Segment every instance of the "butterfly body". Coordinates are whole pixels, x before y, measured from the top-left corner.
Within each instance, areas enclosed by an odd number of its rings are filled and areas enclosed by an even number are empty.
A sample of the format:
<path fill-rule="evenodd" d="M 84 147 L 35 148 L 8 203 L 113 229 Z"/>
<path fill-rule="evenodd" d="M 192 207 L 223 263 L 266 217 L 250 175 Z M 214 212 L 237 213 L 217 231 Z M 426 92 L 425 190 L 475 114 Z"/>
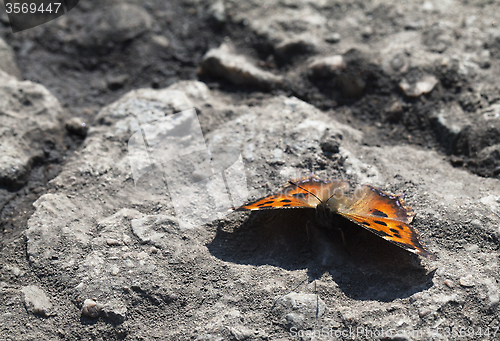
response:
<path fill-rule="evenodd" d="M 406 205 L 401 195 L 395 195 L 384 192 L 377 188 L 369 185 L 363 185 L 352 189 L 349 182 L 340 180 L 328 181 L 313 176 L 290 182 L 275 194 L 261 199 L 253 203 L 241 207 L 236 210 L 258 210 L 288 208 L 315 209 L 317 223 L 321 226 L 328 228 L 334 227 L 335 215 L 339 215 L 359 225 L 382 238 L 399 246 L 410 252 L 429 258 L 434 259 L 434 255 L 428 252 L 421 243 L 417 231 L 410 225 L 414 216 L 413 210 Z"/>

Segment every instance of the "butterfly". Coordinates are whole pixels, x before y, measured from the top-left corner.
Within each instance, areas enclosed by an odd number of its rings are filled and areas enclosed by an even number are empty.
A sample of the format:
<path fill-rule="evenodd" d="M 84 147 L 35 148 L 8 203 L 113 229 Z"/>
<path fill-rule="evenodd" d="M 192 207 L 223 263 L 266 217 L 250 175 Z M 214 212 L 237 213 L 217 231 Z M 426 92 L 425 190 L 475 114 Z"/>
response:
<path fill-rule="evenodd" d="M 412 253 L 431 259 L 436 259 L 436 256 L 425 249 L 421 242 L 417 231 L 410 225 L 415 215 L 414 211 L 404 203 L 403 196 L 390 194 L 370 185 L 363 185 L 351 190 L 349 181 L 335 180 L 330 182 L 314 176 L 291 181 L 277 193 L 236 209 L 238 211 L 290 208 L 315 209 L 317 224 L 327 228 L 332 227 L 335 213 L 342 216 L 386 240 Z"/>

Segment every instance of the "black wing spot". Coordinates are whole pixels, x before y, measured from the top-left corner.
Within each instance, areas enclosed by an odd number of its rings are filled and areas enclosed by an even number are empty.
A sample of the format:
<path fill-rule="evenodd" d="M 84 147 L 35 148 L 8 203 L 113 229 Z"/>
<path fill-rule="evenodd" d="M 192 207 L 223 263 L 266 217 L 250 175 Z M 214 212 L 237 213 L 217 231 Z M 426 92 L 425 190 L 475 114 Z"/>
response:
<path fill-rule="evenodd" d="M 374 223 L 384 226 L 388 226 L 387 225 L 385 222 L 381 221 L 374 220 Z"/>
<path fill-rule="evenodd" d="M 287 199 L 284 199 L 280 201 L 283 203 L 291 203 L 291 200 Z"/>
<path fill-rule="evenodd" d="M 390 231 L 394 233 L 395 234 L 399 234 L 399 231 L 397 229 L 391 228 L 390 227 Z"/>
<path fill-rule="evenodd" d="M 390 235 L 383 231 L 377 230 L 373 230 L 374 233 L 382 237 L 391 237 Z"/>
<path fill-rule="evenodd" d="M 284 204 L 283 207 L 289 207 L 292 205 L 290 204 Z"/>
<path fill-rule="evenodd" d="M 372 214 L 379 217 L 388 218 L 388 215 L 385 213 L 379 210 L 376 209 L 372 211 Z"/>
<path fill-rule="evenodd" d="M 398 233 L 394 233 L 394 237 L 399 238 L 401 239 L 401 235 Z"/>
<path fill-rule="evenodd" d="M 397 225 L 397 228 L 401 230 L 403 230 L 404 229 L 402 225 Z"/>
<path fill-rule="evenodd" d="M 299 199 L 303 199 L 307 197 L 309 195 L 306 193 L 296 193 L 292 194 L 292 196 Z"/>
<path fill-rule="evenodd" d="M 363 221 L 362 224 L 367 226 L 371 226 L 370 223 L 366 222 L 367 221 Z"/>
<path fill-rule="evenodd" d="M 266 201 L 268 202 L 264 202 L 263 205 L 269 205 L 274 203 L 274 201 Z"/>

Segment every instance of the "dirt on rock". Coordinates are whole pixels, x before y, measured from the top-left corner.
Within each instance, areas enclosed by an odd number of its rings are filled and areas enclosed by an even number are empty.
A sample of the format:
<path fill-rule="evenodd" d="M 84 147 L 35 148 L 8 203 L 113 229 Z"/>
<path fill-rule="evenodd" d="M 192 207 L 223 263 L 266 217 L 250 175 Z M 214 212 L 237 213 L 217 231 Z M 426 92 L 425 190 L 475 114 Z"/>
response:
<path fill-rule="evenodd" d="M 112 1 L 82 2 L 66 14 L 41 26 L 12 34 L 5 8 L 0 6 L 0 246 L 0 340 L 335 340 L 449 340 L 463 337 L 472 340 L 494 340 L 500 336 L 499 302 L 500 190 L 500 6 L 494 1 L 278 1 Z M 280 190 L 289 180 L 313 174 L 325 180 L 343 179 L 355 184 L 369 184 L 390 193 L 402 193 L 416 215 L 413 224 L 426 248 L 438 259 L 418 257 L 347 220 L 335 221 L 342 229 L 321 229 L 313 212 L 297 209 L 244 212 L 227 210 Z"/>

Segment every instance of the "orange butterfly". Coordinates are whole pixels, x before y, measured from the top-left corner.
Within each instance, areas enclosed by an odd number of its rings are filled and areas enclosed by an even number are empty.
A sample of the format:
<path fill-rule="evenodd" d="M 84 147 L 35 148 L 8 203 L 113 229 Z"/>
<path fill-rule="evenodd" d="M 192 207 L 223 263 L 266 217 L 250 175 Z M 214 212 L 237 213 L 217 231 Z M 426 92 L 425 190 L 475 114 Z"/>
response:
<path fill-rule="evenodd" d="M 436 259 L 435 255 L 427 251 L 421 243 L 417 231 L 410 225 L 415 214 L 411 208 L 406 205 L 401 195 L 392 195 L 370 185 L 359 186 L 351 194 L 349 182 L 340 180 L 326 181 L 313 176 L 290 182 L 276 194 L 261 199 L 253 203 L 240 207 L 235 210 L 255 210 L 289 208 L 298 208 L 315 209 L 318 224 L 327 228 L 332 226 L 334 213 L 342 216 L 385 239 L 412 253 L 431 259 Z"/>

